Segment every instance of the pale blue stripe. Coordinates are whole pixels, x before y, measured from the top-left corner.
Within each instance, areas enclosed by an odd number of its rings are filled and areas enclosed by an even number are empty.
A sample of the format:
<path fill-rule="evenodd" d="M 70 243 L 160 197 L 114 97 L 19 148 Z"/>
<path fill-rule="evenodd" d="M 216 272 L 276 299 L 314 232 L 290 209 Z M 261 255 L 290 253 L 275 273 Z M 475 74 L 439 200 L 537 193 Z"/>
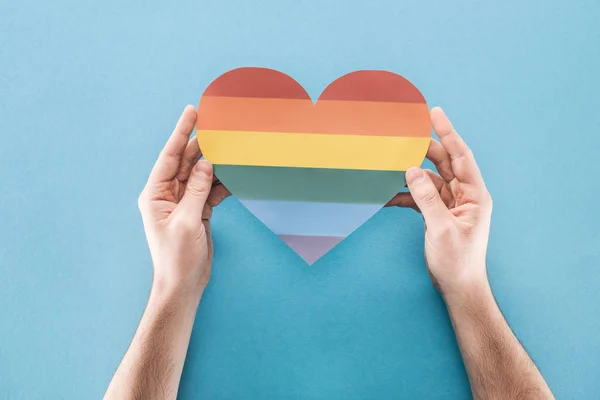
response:
<path fill-rule="evenodd" d="M 383 206 L 374 204 L 354 204 L 284 201 L 258 200 L 240 200 L 246 207 L 269 228 L 277 234 L 300 235 L 332 236 L 345 237 L 375 214 Z"/>

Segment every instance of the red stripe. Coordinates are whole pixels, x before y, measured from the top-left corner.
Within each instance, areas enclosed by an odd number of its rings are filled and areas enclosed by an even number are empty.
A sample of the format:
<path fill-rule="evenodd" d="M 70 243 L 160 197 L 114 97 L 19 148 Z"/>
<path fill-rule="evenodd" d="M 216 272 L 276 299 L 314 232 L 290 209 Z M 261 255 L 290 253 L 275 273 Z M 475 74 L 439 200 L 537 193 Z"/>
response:
<path fill-rule="evenodd" d="M 324 90 L 319 99 L 320 100 L 337 100 L 360 101 L 389 102 L 412 103 L 426 103 L 424 97 L 414 85 L 400 75 L 386 71 L 368 70 L 360 70 L 344 75 L 333 82 Z"/>
<path fill-rule="evenodd" d="M 244 67 L 229 71 L 219 77 L 212 82 L 205 91 L 203 96 L 231 97 L 270 98 L 299 99 L 310 99 L 310 97 L 301 85 L 289 76 L 283 73 L 272 69 L 252 67 Z"/>

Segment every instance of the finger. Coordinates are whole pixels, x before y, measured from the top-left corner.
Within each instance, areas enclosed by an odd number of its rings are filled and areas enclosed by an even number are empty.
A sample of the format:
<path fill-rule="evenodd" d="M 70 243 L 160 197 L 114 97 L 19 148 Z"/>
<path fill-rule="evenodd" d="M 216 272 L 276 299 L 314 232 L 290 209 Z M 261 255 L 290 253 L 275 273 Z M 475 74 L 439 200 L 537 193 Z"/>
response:
<path fill-rule="evenodd" d="M 212 186 L 213 170 L 212 164 L 206 160 L 199 160 L 194 166 L 186 185 L 186 189 L 184 194 L 176 208 L 175 212 L 180 218 L 184 218 L 195 223 L 201 223 L 204 208 Z"/>
<path fill-rule="evenodd" d="M 395 206 L 403 208 L 412 208 L 416 211 L 420 212 L 415 202 L 410 193 L 406 192 L 402 192 L 395 195 L 385 206 L 386 207 Z"/>
<path fill-rule="evenodd" d="M 483 180 L 481 174 L 470 149 L 454 129 L 451 123 L 440 107 L 434 107 L 431 112 L 431 116 L 433 128 L 440 139 L 442 145 L 450 157 L 453 171 L 455 176 L 461 182 L 474 185 L 483 186 Z"/>
<path fill-rule="evenodd" d="M 207 202 L 212 208 L 217 206 L 228 197 L 232 194 L 222 183 L 218 183 L 214 184 L 208 197 Z"/>
<path fill-rule="evenodd" d="M 442 189 L 446 183 L 446 181 L 439 175 L 433 171 L 428 169 L 423 170 L 428 174 L 435 186 L 437 191 L 441 193 Z"/>
<path fill-rule="evenodd" d="M 430 176 L 418 167 L 411 167 L 406 173 L 406 178 L 410 192 L 416 204 L 420 209 L 427 224 L 430 227 L 437 225 L 441 221 L 448 219 L 451 215 L 448 209 L 443 202 L 437 189 Z"/>
<path fill-rule="evenodd" d="M 395 206 L 406 208 L 413 208 L 420 213 L 420 210 L 417 206 L 411 194 L 406 192 L 402 192 L 395 195 L 384 207 Z M 437 191 L 442 194 L 444 187 L 446 183 L 443 178 L 434 172 L 428 169 L 424 170 L 430 177 L 435 186 Z M 448 204 L 445 200 L 444 202 L 448 207 Z"/>
<path fill-rule="evenodd" d="M 452 168 L 451 160 L 449 155 L 440 142 L 432 138 L 426 156 L 429 160 L 433 162 L 437 170 L 444 179 L 448 182 L 455 178 Z"/>
<path fill-rule="evenodd" d="M 429 176 L 434 184 L 443 202 L 448 209 L 454 207 L 454 197 L 448 183 L 439 175 L 432 171 L 427 169 L 425 171 Z"/>
<path fill-rule="evenodd" d="M 205 228 L 205 231 L 207 235 L 208 240 L 209 254 L 212 254 L 212 247 L 211 230 L 211 226 L 210 219 L 203 219 L 202 222 Z"/>
<path fill-rule="evenodd" d="M 213 208 L 207 203 L 206 203 L 203 208 L 202 213 L 202 219 L 205 220 L 209 220 L 212 216 Z"/>
<path fill-rule="evenodd" d="M 196 109 L 189 104 L 184 110 L 174 130 L 160 154 L 154 166 L 150 175 L 149 182 L 157 183 L 171 180 L 177 176 L 182 156 L 186 148 L 190 136 L 194 128 L 196 120 Z"/>
<path fill-rule="evenodd" d="M 177 177 L 178 181 L 184 182 L 188 179 L 190 174 L 193 167 L 202 155 L 196 136 L 189 140 L 185 149 L 180 163 L 179 170 Z"/>

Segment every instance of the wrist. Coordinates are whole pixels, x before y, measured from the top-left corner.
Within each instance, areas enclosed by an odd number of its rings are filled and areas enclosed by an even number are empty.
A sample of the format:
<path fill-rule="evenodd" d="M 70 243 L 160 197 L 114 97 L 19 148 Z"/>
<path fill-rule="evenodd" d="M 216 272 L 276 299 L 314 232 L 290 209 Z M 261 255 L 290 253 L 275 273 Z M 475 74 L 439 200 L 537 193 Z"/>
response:
<path fill-rule="evenodd" d="M 195 285 L 191 285 L 185 282 L 169 279 L 155 275 L 152 284 L 150 299 L 160 303 L 164 302 L 168 302 L 172 304 L 178 304 L 185 305 L 197 308 L 204 290 L 204 286 Z"/>
<path fill-rule="evenodd" d="M 493 296 L 486 273 L 479 276 L 466 276 L 456 281 L 452 282 L 452 284 L 440 285 L 440 292 L 445 303 L 448 308 L 456 306 L 463 306 L 467 304 L 475 302 L 480 303 L 486 303 L 489 299 L 493 300 Z"/>

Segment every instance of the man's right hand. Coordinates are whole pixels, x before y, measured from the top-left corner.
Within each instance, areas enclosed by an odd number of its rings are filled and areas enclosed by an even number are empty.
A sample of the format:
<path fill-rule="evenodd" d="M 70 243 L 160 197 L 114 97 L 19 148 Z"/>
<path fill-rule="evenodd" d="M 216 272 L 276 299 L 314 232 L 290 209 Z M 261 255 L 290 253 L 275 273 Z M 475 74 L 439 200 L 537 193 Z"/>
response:
<path fill-rule="evenodd" d="M 433 128 L 441 142 L 432 139 L 427 156 L 436 166 L 439 174 L 418 168 L 412 168 L 407 171 L 406 178 L 410 193 L 400 193 L 388 204 L 414 208 L 422 213 L 425 221 L 425 258 L 433 282 L 444 297 L 473 285 L 487 284 L 485 261 L 489 233 L 492 208 L 492 200 L 471 151 L 455 130 L 441 108 L 437 107 L 431 110 L 431 117 Z"/>
<path fill-rule="evenodd" d="M 425 259 L 433 282 L 444 298 L 469 378 L 474 399 L 506 398 L 537 399 L 553 399 L 553 395 L 539 371 L 506 322 L 493 296 L 487 277 L 485 260 L 490 227 L 492 202 L 472 153 L 440 108 L 434 108 L 431 112 L 432 125 L 441 142 L 432 139 L 427 156 L 435 164 L 439 174 L 413 167 L 407 171 L 406 178 L 410 193 L 400 193 L 388 204 L 414 208 L 422 212 L 425 222 Z"/>

